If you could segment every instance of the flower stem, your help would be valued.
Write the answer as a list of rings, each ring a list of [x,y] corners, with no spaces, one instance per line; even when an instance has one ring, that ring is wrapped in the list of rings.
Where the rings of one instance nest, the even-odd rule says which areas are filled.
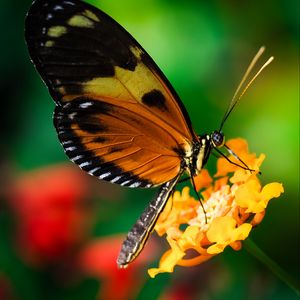
[[[243,243],[244,247],[247,251],[261,262],[266,266],[280,279],[292,289],[293,289],[299,297],[300,294],[300,287],[298,282],[297,282],[285,271],[260,249],[252,240],[248,238]]]

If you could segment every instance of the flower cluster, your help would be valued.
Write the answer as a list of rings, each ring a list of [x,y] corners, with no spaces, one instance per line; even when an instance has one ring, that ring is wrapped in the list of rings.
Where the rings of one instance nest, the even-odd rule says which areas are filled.
[[[150,276],[155,277],[158,273],[167,272],[172,272],[176,265],[185,266],[191,266],[199,264],[222,252],[228,245],[235,250],[241,249],[241,241],[246,239],[253,227],[257,226],[263,219],[269,200],[280,196],[283,191],[283,186],[279,183],[270,183],[262,187],[257,176],[265,155],[261,154],[258,158],[255,154],[249,154],[247,142],[239,138],[226,142],[228,146],[246,163],[249,168],[257,171],[251,172],[229,163],[224,157],[217,160],[217,171],[213,179],[205,169],[195,178],[197,190],[201,192],[203,207],[190,194],[189,187],[185,187],[181,192],[177,191],[171,196],[155,227],[155,231],[161,236],[165,235],[170,247],[161,258],[158,268],[153,268],[148,270]],[[234,157],[228,158],[235,162]]]

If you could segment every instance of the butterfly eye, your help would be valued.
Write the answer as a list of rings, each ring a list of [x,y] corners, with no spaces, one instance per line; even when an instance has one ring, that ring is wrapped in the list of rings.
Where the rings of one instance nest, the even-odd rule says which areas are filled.
[[[224,146],[225,142],[225,138],[223,133],[219,131],[214,131],[211,135],[211,139],[213,146],[213,147],[220,148]]]

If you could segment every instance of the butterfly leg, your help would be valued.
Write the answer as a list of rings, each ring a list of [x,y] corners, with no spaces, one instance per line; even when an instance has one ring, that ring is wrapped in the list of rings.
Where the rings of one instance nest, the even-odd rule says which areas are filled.
[[[176,176],[176,177],[162,185],[156,198],[150,202],[149,206],[145,209],[141,216],[133,226],[122,245],[121,250],[117,259],[117,263],[118,267],[122,268],[126,268],[128,264],[134,260],[140,253],[143,249],[153,229],[160,214],[164,208],[166,204],[168,199],[175,187],[182,173]]]

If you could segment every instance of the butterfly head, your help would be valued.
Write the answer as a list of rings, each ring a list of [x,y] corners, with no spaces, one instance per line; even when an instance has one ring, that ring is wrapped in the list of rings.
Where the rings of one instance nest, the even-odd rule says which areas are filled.
[[[225,137],[222,131],[214,130],[210,135],[210,141],[212,148],[220,148],[224,146],[225,144]]]

